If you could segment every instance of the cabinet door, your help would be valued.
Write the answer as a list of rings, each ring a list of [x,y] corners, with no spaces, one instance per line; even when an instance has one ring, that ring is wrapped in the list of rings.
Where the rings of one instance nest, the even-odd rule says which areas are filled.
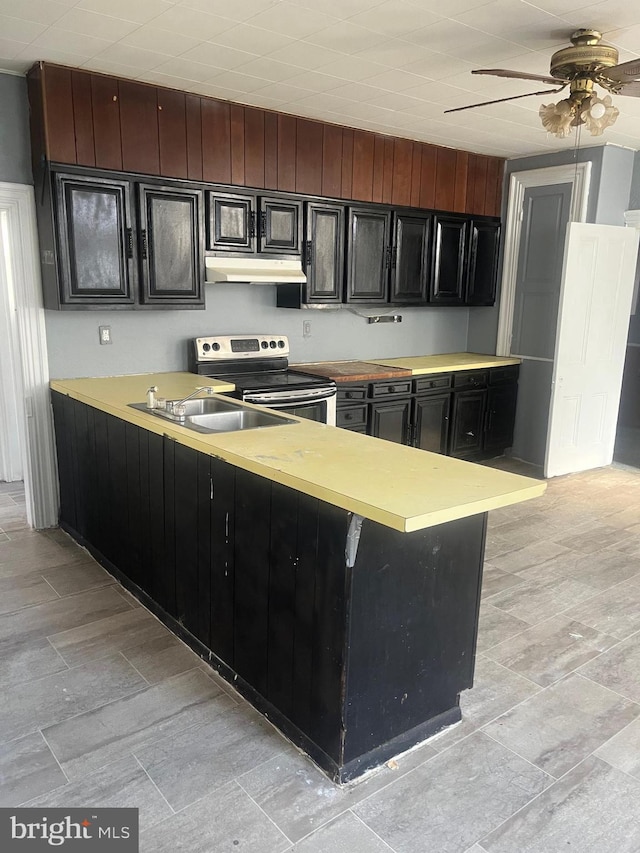
[[[354,209],[349,210],[349,223],[347,253],[347,301],[386,302],[388,297],[388,278],[391,250],[389,245],[390,223],[390,213],[373,209]]]
[[[274,254],[301,255],[302,229],[302,202],[261,197],[259,201],[260,211],[260,232],[259,251]]]
[[[208,192],[207,196],[208,208],[208,223],[207,248],[211,250],[254,253],[256,249],[256,196],[241,194],[229,194]]]
[[[507,447],[512,446],[515,417],[517,394],[517,384],[513,384],[491,387],[488,392],[487,414],[484,441],[484,450],[489,454],[501,455]]]
[[[320,204],[311,202],[306,204],[304,265],[307,278],[306,302],[341,302],[344,276],[344,208],[339,205]]]
[[[202,244],[203,196],[200,190],[172,189],[139,184],[140,231],[139,235],[142,270],[142,301],[151,304],[204,304],[202,256]]]
[[[466,249],[468,222],[464,217],[444,215],[435,215],[433,221],[434,235],[433,239],[432,268],[429,301],[438,304],[456,305],[463,304],[465,299]]]
[[[498,264],[500,229],[500,223],[472,220],[470,228],[470,255],[467,285],[467,303],[471,305],[491,305],[495,304]]]
[[[437,394],[415,399],[413,403],[413,410],[412,421],[414,426],[413,443],[415,447],[428,451],[445,454],[447,449],[449,426],[449,419],[451,395],[447,394]]]
[[[370,411],[369,434],[386,440],[404,444],[408,443],[409,433],[409,423],[411,404],[411,398],[402,398],[397,400],[370,404]]]
[[[400,303],[422,303],[427,302],[429,278],[429,241],[431,225],[431,217],[408,215],[400,213],[395,215],[395,225],[394,229],[395,241],[391,265],[391,282],[390,301]]]
[[[132,261],[133,249],[132,245],[130,184],[126,181],[94,179],[58,174],[55,176],[60,280],[60,301],[65,304],[120,304],[134,302],[135,276]]]
[[[483,447],[484,420],[487,392],[486,390],[462,392],[454,394],[453,413],[451,427],[449,447],[449,455],[461,458],[475,457],[481,454]]]

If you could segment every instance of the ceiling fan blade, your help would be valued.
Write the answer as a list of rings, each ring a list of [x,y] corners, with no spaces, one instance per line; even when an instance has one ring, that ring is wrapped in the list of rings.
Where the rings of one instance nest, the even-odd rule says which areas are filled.
[[[603,70],[606,77],[612,80],[621,82],[626,81],[631,81],[640,76],[640,59],[636,59],[623,63],[619,64]]]
[[[636,97],[640,97],[640,81],[634,81],[629,83],[622,85],[621,89],[615,94],[617,95]]]
[[[538,96],[557,93],[561,91],[565,88],[566,84],[555,89],[551,89],[514,96],[472,104],[471,105],[445,110],[444,113],[451,113],[499,103],[527,97]]]
[[[482,69],[470,71],[473,74],[481,74],[516,79],[522,79],[535,80],[541,82],[547,83],[551,85],[561,83],[562,81],[551,76],[539,75],[502,69]]]

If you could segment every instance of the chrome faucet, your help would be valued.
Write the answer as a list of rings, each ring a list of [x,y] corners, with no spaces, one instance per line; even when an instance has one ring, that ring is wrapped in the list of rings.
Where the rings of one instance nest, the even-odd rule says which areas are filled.
[[[209,395],[215,394],[215,389],[211,386],[201,386],[182,399],[178,401],[167,402],[167,408],[175,417],[184,418],[186,413],[184,405],[187,401],[195,397],[201,392],[205,392]]]

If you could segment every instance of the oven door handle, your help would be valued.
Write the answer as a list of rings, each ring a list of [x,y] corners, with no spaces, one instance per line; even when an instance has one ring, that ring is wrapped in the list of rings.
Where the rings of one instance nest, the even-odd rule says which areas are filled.
[[[298,391],[280,392],[252,393],[244,394],[242,399],[246,402],[262,405],[276,404],[285,405],[292,403],[301,403],[314,402],[320,400],[329,399],[335,396],[338,391],[334,388],[311,390],[307,389]]]

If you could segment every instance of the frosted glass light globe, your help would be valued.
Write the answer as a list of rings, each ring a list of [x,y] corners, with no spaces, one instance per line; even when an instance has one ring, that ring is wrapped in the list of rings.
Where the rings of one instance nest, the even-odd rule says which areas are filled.
[[[596,103],[591,107],[590,112],[592,118],[596,119],[600,119],[605,115],[606,109],[605,105],[602,103]]]

